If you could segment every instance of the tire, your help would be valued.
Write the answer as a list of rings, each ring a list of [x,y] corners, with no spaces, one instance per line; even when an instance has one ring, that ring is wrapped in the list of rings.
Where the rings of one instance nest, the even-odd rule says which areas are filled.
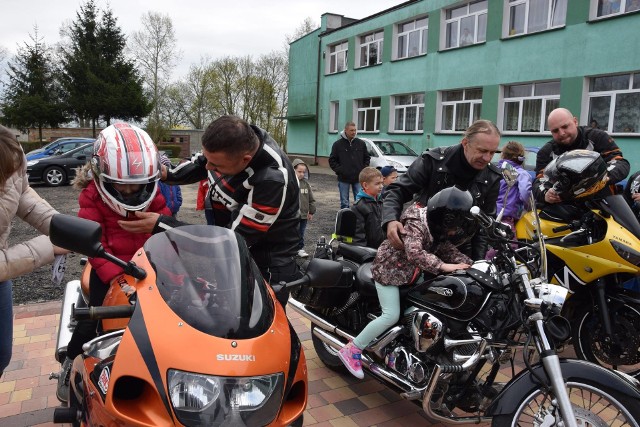
[[[578,381],[566,383],[578,425],[588,425],[596,427],[611,426],[637,426],[636,420],[640,420],[640,405],[628,398],[616,392],[609,394],[602,391],[592,385]],[[551,403],[553,396],[546,395],[543,391],[536,387],[529,390],[520,404],[514,414],[502,415],[493,418],[492,427],[539,426],[546,425],[555,426],[562,421],[557,409]]]
[[[317,328],[315,325],[312,325],[311,333],[314,349],[318,355],[319,359],[329,368],[334,371],[343,374],[347,374],[349,373],[344,365],[337,355],[337,351],[324,342],[314,335],[313,331]]]
[[[67,180],[66,174],[62,168],[55,166],[53,166],[46,169],[43,175],[44,182],[48,186],[55,187],[63,185]]]
[[[572,341],[577,357],[592,362],[609,369],[615,369],[640,379],[640,336],[638,332],[640,328],[640,311],[627,303],[616,309],[612,321],[613,331],[620,345],[607,345],[603,339],[604,329],[599,315],[594,312],[591,306],[586,306],[577,312],[575,326],[572,330]]]

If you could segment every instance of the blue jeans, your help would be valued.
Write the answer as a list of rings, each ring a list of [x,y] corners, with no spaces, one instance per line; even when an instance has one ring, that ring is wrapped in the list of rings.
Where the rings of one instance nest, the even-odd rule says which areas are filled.
[[[0,282],[0,378],[4,370],[8,365],[11,359],[12,351],[13,314],[12,311],[12,282],[9,280]]]
[[[355,201],[356,196],[361,189],[361,185],[358,183],[354,183],[354,184],[338,181],[338,185],[340,196],[340,209],[349,208],[350,204],[349,199],[349,194],[350,188],[353,192],[353,200]]]
[[[301,219],[299,225],[300,243],[299,241],[298,249],[304,249],[305,244],[304,240],[304,236],[307,226],[308,220],[306,219]]]

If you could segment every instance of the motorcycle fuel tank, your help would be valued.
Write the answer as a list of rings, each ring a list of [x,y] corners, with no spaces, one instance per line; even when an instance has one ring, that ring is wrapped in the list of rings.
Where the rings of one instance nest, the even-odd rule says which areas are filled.
[[[422,283],[409,293],[408,298],[411,303],[427,307],[432,311],[439,312],[456,319],[463,320],[468,320],[474,317],[480,310],[490,295],[490,291],[465,272],[458,272],[447,275],[439,276],[432,280]]]

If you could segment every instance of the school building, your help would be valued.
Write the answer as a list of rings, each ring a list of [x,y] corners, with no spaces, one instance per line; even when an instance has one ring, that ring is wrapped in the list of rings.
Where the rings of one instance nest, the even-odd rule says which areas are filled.
[[[640,168],[640,0],[483,0],[477,1],[411,0],[359,20],[331,13],[322,14],[320,28],[291,43],[290,56],[287,145],[289,153],[309,156],[325,166],[332,145],[348,120],[356,122],[359,136],[375,139],[392,139],[404,142],[418,152],[433,147],[459,143],[463,131],[477,118],[492,119],[503,133],[501,145],[510,140],[520,141],[526,146],[540,146],[552,138],[545,123],[548,112],[557,107],[569,108],[583,126],[596,120],[597,126],[613,136],[632,166],[632,172]]]

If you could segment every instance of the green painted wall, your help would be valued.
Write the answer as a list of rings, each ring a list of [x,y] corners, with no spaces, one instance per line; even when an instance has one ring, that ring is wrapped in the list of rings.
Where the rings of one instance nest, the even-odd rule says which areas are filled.
[[[318,65],[318,48],[320,28],[311,33],[291,43],[289,53],[289,92],[288,117],[295,117],[311,115],[315,116],[316,112],[317,89],[318,77],[317,69]]]
[[[380,133],[360,133],[363,137],[399,139],[418,151],[435,146],[456,144],[462,135],[435,133],[438,91],[471,87],[483,87],[482,117],[500,123],[501,85],[548,80],[561,80],[560,104],[573,112],[582,124],[588,124],[588,106],[585,76],[640,71],[640,45],[637,41],[640,27],[640,12],[588,23],[590,1],[569,1],[565,27],[502,40],[503,1],[489,1],[486,43],[440,52],[440,8],[460,2],[443,0],[416,2],[326,33],[320,37],[321,53],[329,45],[349,40],[349,69],[341,74],[325,75],[326,59],[320,54],[318,89],[317,133],[305,141],[317,140],[317,155],[326,157],[338,135],[329,131],[329,106],[331,101],[340,101],[340,125],[354,118],[353,99],[382,97]],[[396,94],[425,92],[425,111],[424,132],[419,134],[401,134],[389,132],[389,100]],[[428,54],[414,58],[391,61],[394,24],[429,14]],[[291,51],[291,67],[316,74],[295,80],[289,95],[289,117],[310,110],[309,99],[296,100],[294,94],[301,93],[300,80],[310,85],[316,78],[318,70],[300,62],[311,61],[313,55],[308,52],[298,57],[298,52],[308,45],[317,59],[317,32],[296,42],[301,44]],[[356,37],[380,29],[384,30],[383,64],[354,70]],[[617,136],[616,140],[632,164],[632,170],[640,169],[640,137]],[[502,141],[517,140],[527,145],[540,146],[551,138],[550,134],[534,135],[514,134],[503,136]],[[289,121],[289,135],[300,139],[302,125],[309,132],[310,126]],[[301,147],[295,152],[289,144],[289,152],[312,153],[315,146]],[[306,97],[315,100],[316,93],[308,89]]]

